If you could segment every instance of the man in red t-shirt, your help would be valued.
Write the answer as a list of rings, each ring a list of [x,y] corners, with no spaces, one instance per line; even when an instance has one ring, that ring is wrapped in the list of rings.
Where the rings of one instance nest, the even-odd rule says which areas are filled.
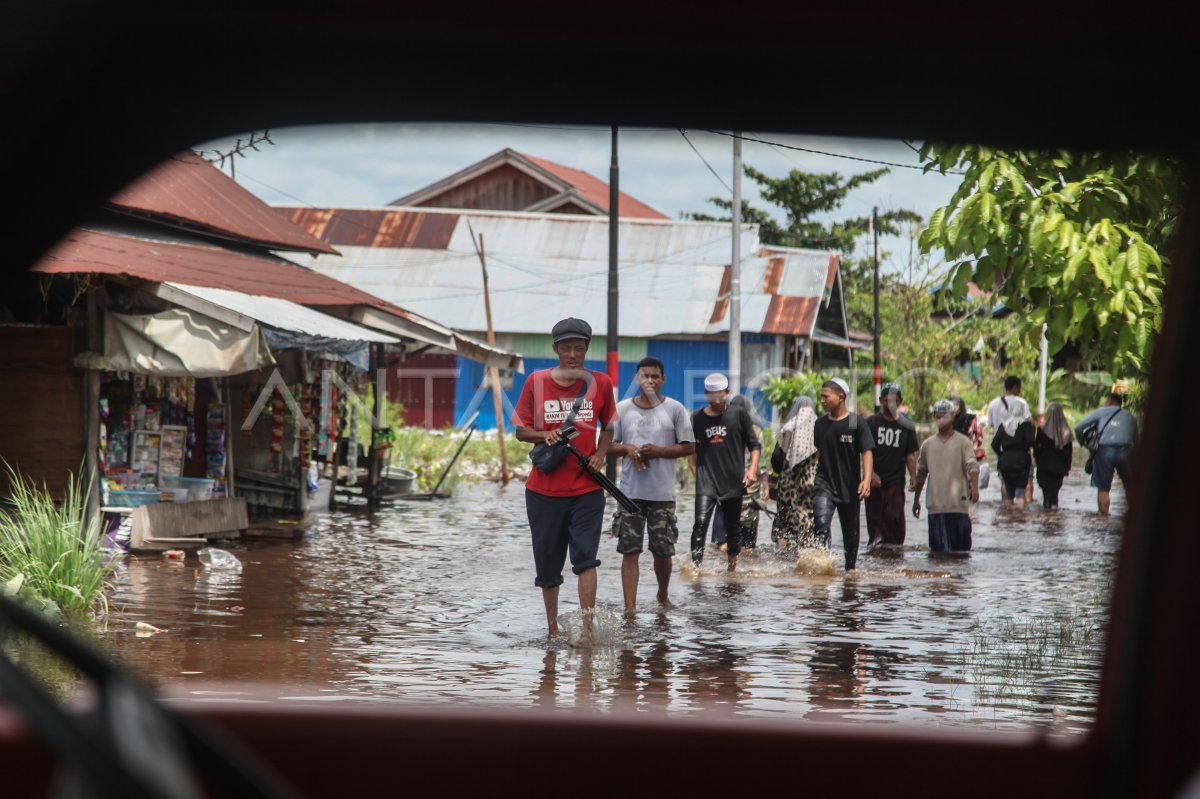
[[[578,589],[585,633],[591,630],[591,613],[595,605],[599,545],[605,509],[604,491],[584,471],[572,455],[548,474],[534,466],[526,483],[526,500],[536,570],[535,585],[542,589],[550,637],[558,634],[557,612],[559,587],[563,581],[562,570],[569,551],[573,572],[578,576]],[[536,371],[527,378],[512,417],[518,441],[556,445],[562,438],[559,429],[569,421],[581,433],[573,442],[595,471],[602,471],[613,434],[611,427],[616,418],[614,391],[607,375],[585,369],[584,361],[593,331],[584,320],[569,318],[556,323],[552,331],[553,347],[560,360],[558,367]]]

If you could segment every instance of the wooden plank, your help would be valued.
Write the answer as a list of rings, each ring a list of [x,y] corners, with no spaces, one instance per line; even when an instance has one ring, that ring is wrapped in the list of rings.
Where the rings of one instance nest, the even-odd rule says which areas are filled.
[[[238,498],[176,503],[158,503],[135,508],[132,516],[130,549],[134,551],[165,549],[164,540],[176,541],[181,538],[217,538],[234,537],[249,526],[246,500]]]

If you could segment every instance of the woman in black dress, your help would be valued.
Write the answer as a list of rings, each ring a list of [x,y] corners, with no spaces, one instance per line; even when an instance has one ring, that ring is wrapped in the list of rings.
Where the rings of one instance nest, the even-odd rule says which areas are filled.
[[[1008,418],[997,431],[990,445],[998,456],[998,468],[1002,481],[1002,504],[1006,506],[1014,504],[1020,509],[1024,509],[1026,488],[1032,484],[1032,462],[1031,452],[1034,446],[1035,434],[1028,407],[1023,398],[1011,397],[1008,401]]]
[[[1070,470],[1073,450],[1071,428],[1068,424],[1061,403],[1053,402],[1048,406],[1043,426],[1037,431],[1034,447],[1034,454],[1036,461],[1036,479],[1043,492],[1043,506],[1047,509],[1058,508],[1058,496],[1063,480]]]

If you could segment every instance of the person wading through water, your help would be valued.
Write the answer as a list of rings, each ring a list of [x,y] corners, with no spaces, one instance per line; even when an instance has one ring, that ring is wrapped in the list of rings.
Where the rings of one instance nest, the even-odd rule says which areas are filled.
[[[1089,414],[1076,425],[1075,434],[1081,444],[1085,444],[1084,434],[1090,426],[1095,425],[1099,434],[1098,445],[1094,453],[1091,485],[1097,489],[1098,510],[1102,514],[1108,515],[1110,507],[1110,494],[1114,471],[1120,476],[1123,486],[1127,488],[1131,472],[1133,447],[1137,437],[1137,422],[1133,415],[1123,407],[1123,397],[1114,391],[1107,396],[1104,406]]]
[[[814,436],[814,430],[817,417],[813,400],[803,394],[794,401],[781,428],[776,449],[772,456],[772,467],[779,476],[776,493],[777,512],[772,524],[772,536],[780,550],[792,551],[800,547],[814,547],[813,492],[818,460]]]
[[[875,444],[870,428],[857,414],[852,414],[845,403],[850,389],[844,380],[835,377],[823,384],[819,398],[826,415],[816,420],[814,427],[814,438],[819,457],[813,500],[816,539],[827,549],[831,544],[831,526],[833,515],[837,513],[842,530],[846,570],[855,570],[860,536],[859,523],[860,501],[870,497],[873,475],[873,451]]]
[[[1072,431],[1066,419],[1061,403],[1051,402],[1046,410],[1044,423],[1035,434],[1034,455],[1036,463],[1036,480],[1043,493],[1043,508],[1054,509],[1058,507],[1058,497],[1064,479],[1070,471],[1073,452],[1072,439]]]
[[[741,547],[740,521],[743,492],[757,483],[762,445],[755,434],[752,421],[744,406],[729,403],[729,380],[723,375],[713,373],[704,380],[705,394],[708,404],[694,413],[692,419],[696,448],[691,467],[696,477],[695,514],[690,544],[693,564],[698,569],[703,558],[707,528],[715,508],[719,505],[727,532],[727,571],[735,571]],[[745,451],[750,450],[750,467],[745,466]]]
[[[598,553],[605,506],[604,490],[586,474],[575,458],[564,452],[564,459],[547,473],[534,466],[526,483],[525,495],[536,573],[534,584],[541,588],[550,637],[559,634],[557,617],[559,586],[563,583],[562,571],[569,551],[573,571],[578,577],[578,592],[585,640],[591,633],[597,586]],[[580,433],[573,443],[595,471],[603,471],[613,434],[610,425],[617,419],[612,384],[607,375],[584,368],[584,359],[593,333],[589,324],[582,319],[566,318],[555,324],[552,330],[553,348],[559,359],[559,366],[535,372],[526,380],[512,417],[518,441],[555,446],[563,439],[559,428],[571,423]]]
[[[1015,409],[1023,409],[1028,414],[1028,404],[1019,396],[1022,388],[1022,381],[1018,376],[1008,375],[1003,382],[1005,393],[995,399],[989,404],[987,417],[988,425],[994,435],[999,433],[1004,424],[1011,416]],[[1032,480],[1027,483],[1020,506],[1033,501],[1033,484]],[[1012,503],[1014,498],[1005,496],[1005,484],[1001,479],[1000,486],[1003,504],[1007,505]],[[997,473],[1001,467],[998,459],[997,466]]]
[[[915,488],[916,474],[916,454],[918,446],[915,424],[897,412],[903,396],[900,387],[893,382],[882,386],[880,399],[881,413],[870,416],[867,421],[874,438],[872,491],[866,502],[868,547],[880,544],[904,545],[906,532],[905,475],[907,470],[910,490]]]
[[[622,586],[626,616],[634,614],[639,578],[639,560],[647,535],[658,585],[657,600],[663,608],[669,608],[668,591],[678,532],[676,514],[677,459],[695,453],[695,438],[689,413],[681,403],[660,393],[666,379],[662,361],[651,356],[638,361],[636,379],[640,394],[618,404],[611,454],[622,456],[619,488],[639,506],[639,514],[631,514],[618,507],[613,520],[613,530],[618,539],[617,551],[622,554]]]
[[[1009,414],[999,427],[990,445],[998,457],[998,469],[1001,479],[1002,506],[1016,505],[1019,510],[1024,508],[1028,498],[1032,493],[1033,475],[1032,469],[1033,461],[1031,454],[1034,446],[1035,432],[1028,407],[1024,400],[1018,397],[1007,400]]]
[[[922,491],[928,481],[929,490],[927,495],[929,542],[931,552],[969,551],[972,546],[972,527],[968,507],[979,500],[978,483],[979,466],[970,440],[953,428],[954,405],[948,400],[941,400],[934,404],[933,415],[937,432],[922,443],[918,458],[916,484],[912,509],[914,517],[920,517]]]

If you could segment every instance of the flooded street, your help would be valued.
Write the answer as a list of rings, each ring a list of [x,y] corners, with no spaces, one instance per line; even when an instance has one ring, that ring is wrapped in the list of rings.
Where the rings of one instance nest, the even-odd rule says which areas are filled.
[[[522,486],[464,485],[450,501],[398,503],[373,518],[341,513],[316,517],[303,541],[236,544],[228,548],[244,563],[242,573],[208,572],[192,554],[181,564],[156,556],[128,557],[120,567],[101,645],[173,696],[236,698],[243,689],[284,701],[370,701],[600,711],[625,710],[806,720],[874,721],[1081,731],[1093,718],[1111,580],[1124,512],[1124,494],[1115,489],[1112,518],[1095,513],[1095,494],[1078,468],[1063,488],[1061,511],[1002,511],[994,481],[974,511],[974,551],[967,557],[931,558],[926,547],[926,521],[909,518],[907,544],[901,554],[861,556],[857,575],[841,572],[840,539],[835,522],[836,568],[827,573],[800,573],[769,546],[742,556],[737,576],[724,575],[724,556],[710,549],[699,577],[680,573],[678,556],[671,591],[676,608],[658,612],[649,555],[643,554],[637,619],[621,621],[620,561],[613,537],[602,537],[597,644],[588,650],[546,641],[540,590],[535,589]],[[568,572],[559,604],[567,628],[580,622],[573,578]],[[681,539],[687,541],[692,517],[691,495],[679,500]],[[139,620],[166,630],[148,638],[135,635]],[[769,517],[762,515],[760,543],[769,540]]]

